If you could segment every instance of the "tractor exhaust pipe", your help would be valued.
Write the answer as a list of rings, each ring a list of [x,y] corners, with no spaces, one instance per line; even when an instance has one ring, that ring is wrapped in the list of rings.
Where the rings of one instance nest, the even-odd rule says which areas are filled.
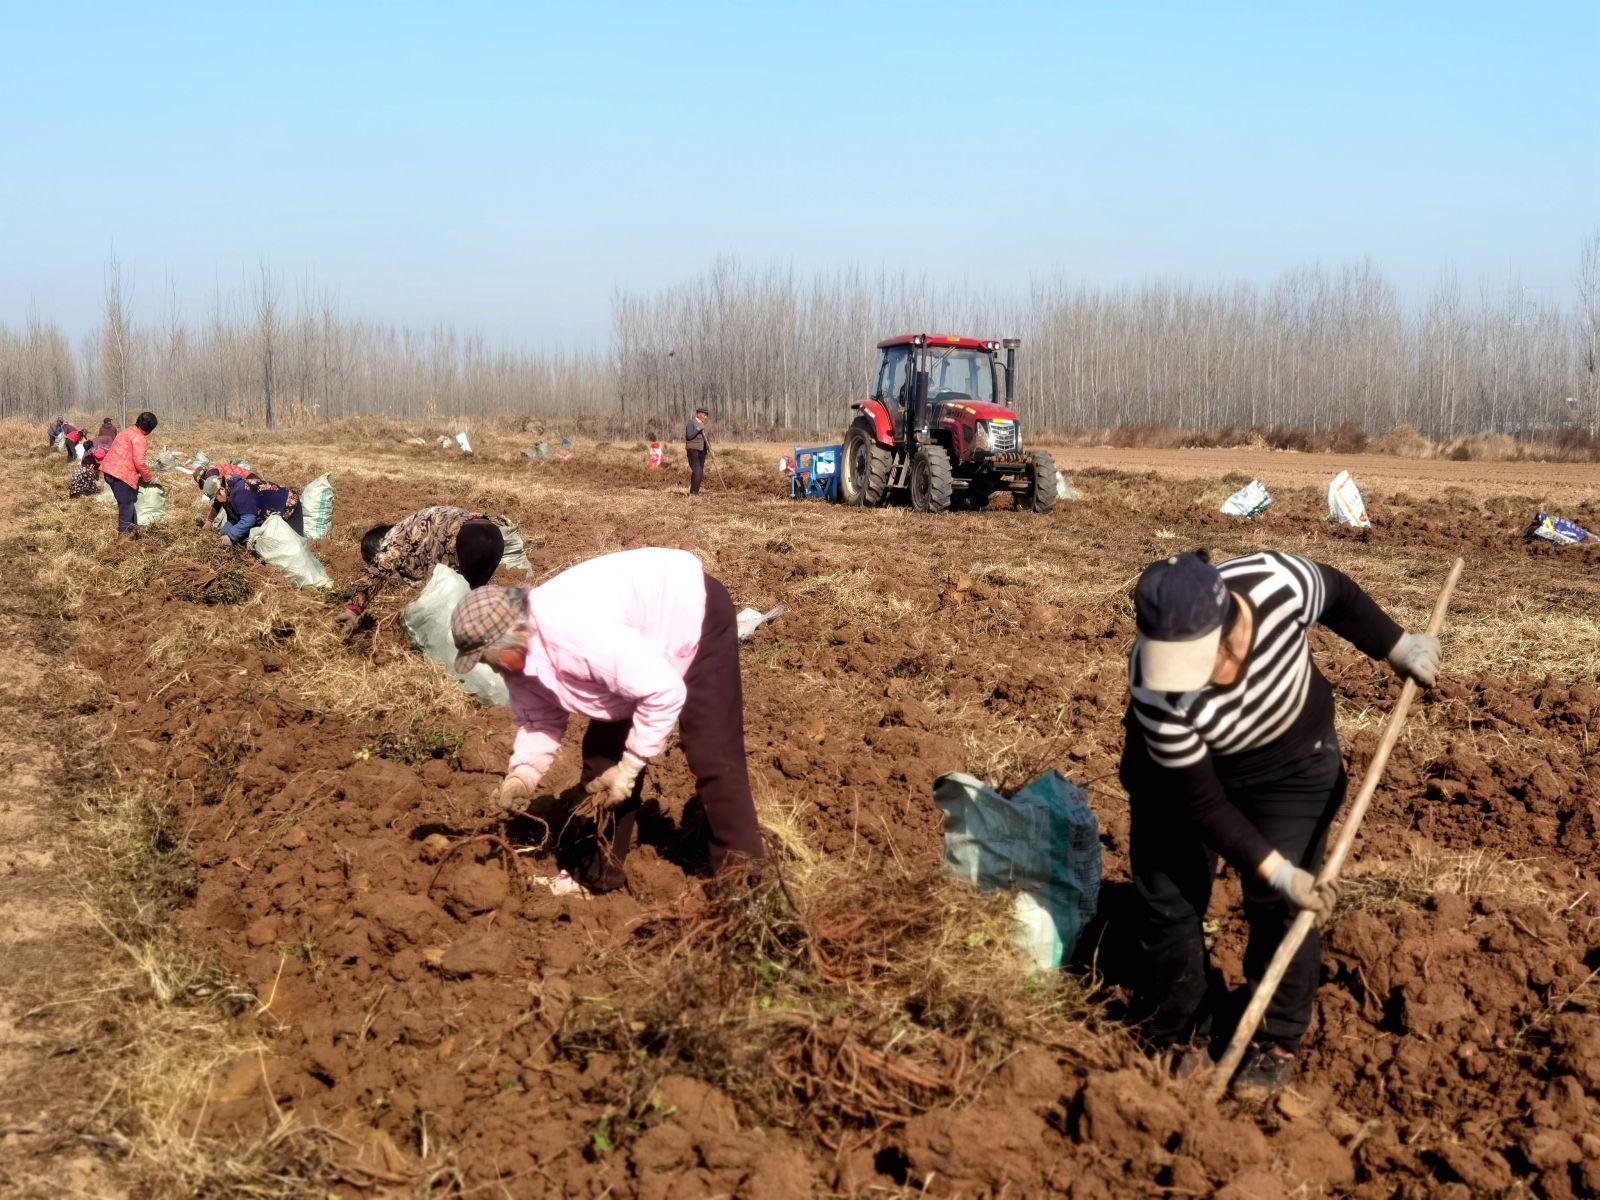
[[[1006,353],[1005,364],[1005,390],[1006,404],[1008,408],[1013,407],[1013,401],[1015,386],[1015,362],[1016,352],[1020,344],[1020,338],[1006,338],[1001,341]]]

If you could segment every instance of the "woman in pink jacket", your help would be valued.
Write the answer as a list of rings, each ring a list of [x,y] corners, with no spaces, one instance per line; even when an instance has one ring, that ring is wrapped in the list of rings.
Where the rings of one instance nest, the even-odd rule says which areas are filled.
[[[136,533],[136,502],[138,486],[154,482],[147,464],[147,437],[157,426],[157,419],[150,411],[141,412],[133,425],[118,432],[113,439],[101,465],[101,470],[117,501],[119,533]]]
[[[764,852],[747,773],[737,627],[733,604],[725,586],[705,573],[698,559],[684,550],[647,548],[607,555],[579,564],[533,590],[487,586],[471,591],[452,617],[459,674],[484,661],[506,677],[518,731],[500,798],[507,808],[529,800],[558,750],[571,713],[591,718],[583,740],[583,782],[616,819],[609,846],[596,845],[580,869],[580,881],[592,892],[612,891],[626,884],[623,863],[631,845],[646,763],[662,750],[675,725],[705,808],[713,871],[738,858],[759,859]]]

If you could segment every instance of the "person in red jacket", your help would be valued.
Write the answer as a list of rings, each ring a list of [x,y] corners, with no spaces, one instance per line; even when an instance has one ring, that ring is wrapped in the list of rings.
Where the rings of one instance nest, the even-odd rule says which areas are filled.
[[[146,411],[140,414],[133,425],[118,432],[102,464],[102,472],[117,501],[119,533],[130,534],[136,532],[136,500],[138,487],[153,483],[153,477],[147,464],[147,438],[159,423],[153,413]]]

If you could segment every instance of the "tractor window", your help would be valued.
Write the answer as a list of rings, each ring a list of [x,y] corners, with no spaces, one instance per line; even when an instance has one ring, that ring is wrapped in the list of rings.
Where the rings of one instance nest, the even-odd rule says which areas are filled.
[[[953,348],[930,350],[928,357],[928,395],[930,400],[946,400],[965,399],[992,404],[996,400],[994,361],[990,354],[982,350]]]
[[[881,401],[892,408],[905,402],[904,392],[911,358],[911,347],[896,346],[885,349],[879,375],[877,395]]]

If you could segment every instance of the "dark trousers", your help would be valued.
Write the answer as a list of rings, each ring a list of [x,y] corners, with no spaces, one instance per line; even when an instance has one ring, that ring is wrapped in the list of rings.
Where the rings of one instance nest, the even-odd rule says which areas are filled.
[[[1134,1007],[1151,1042],[1162,1046],[1209,1034],[1214,1001],[1202,928],[1218,860],[1174,813],[1166,796],[1131,796],[1130,855],[1134,886],[1139,900],[1138,939],[1142,971]],[[1226,788],[1228,797],[1279,852],[1295,864],[1315,874],[1322,861],[1327,831],[1345,796],[1347,782],[1337,742],[1332,731],[1284,776],[1263,782]],[[1298,950],[1265,1015],[1257,1038],[1295,1051],[1307,1028],[1320,975],[1320,940],[1314,928]],[[1298,911],[1257,876],[1253,868],[1242,872],[1244,910],[1249,928],[1244,964],[1247,981],[1257,984]]]
[[[137,489],[115,477],[105,476],[116,500],[118,512],[118,533],[133,532],[136,528],[136,507]]]
[[[687,694],[679,720],[679,736],[706,815],[712,871],[719,871],[738,858],[758,859],[764,852],[747,772],[737,630],[733,601],[721,582],[706,576],[706,610],[698,652],[684,676]],[[596,844],[580,870],[580,879],[593,892],[611,891],[626,885],[623,863],[631,847],[642,793],[642,776],[632,796],[615,810],[608,844]],[[582,743],[584,783],[595,778],[620,760],[631,723],[590,721]]]
[[[698,495],[703,480],[705,463],[708,452],[704,450],[688,449],[686,453],[691,471],[690,495]]]
[[[461,527],[456,538],[456,555],[459,569],[470,587],[474,589],[487,585],[500,564],[504,551],[504,538],[500,527],[492,521],[484,519],[467,520]]]

